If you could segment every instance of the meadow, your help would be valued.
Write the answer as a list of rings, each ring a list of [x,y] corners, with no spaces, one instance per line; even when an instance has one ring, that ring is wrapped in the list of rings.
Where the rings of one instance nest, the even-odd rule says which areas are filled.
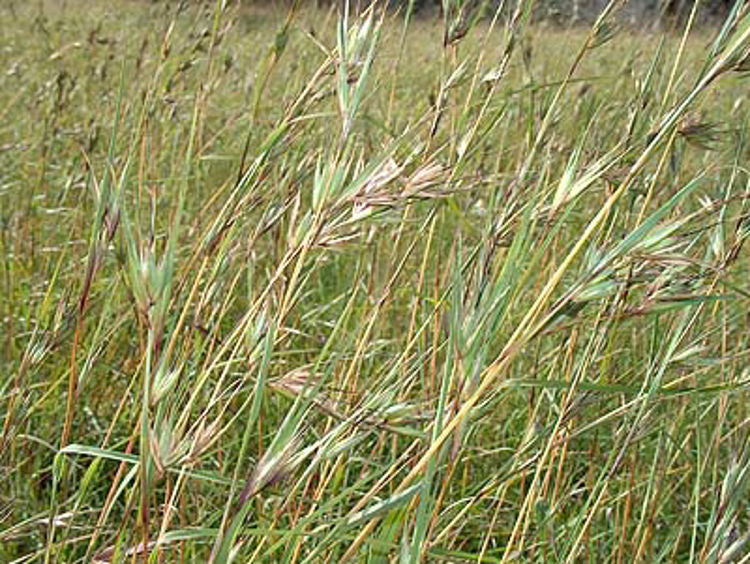
[[[748,253],[750,10],[739,1],[724,25],[703,26],[691,18],[669,32],[652,25],[628,25],[613,0],[591,26],[562,27],[535,20],[532,1],[518,0],[497,17],[456,8],[443,19],[375,10],[358,13],[294,5],[241,6],[235,2],[44,1],[0,4],[0,546],[0,562],[299,563],[750,562]]]

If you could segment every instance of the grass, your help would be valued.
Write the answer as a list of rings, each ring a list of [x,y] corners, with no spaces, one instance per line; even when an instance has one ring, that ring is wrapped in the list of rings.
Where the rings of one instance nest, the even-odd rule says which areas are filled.
[[[2,5],[0,100],[0,308],[3,376],[0,380],[0,562],[749,562],[748,328],[748,110],[746,101],[750,16],[738,6],[722,29],[686,28],[673,35],[622,28],[614,1],[591,29],[559,29],[530,21],[531,4],[521,1],[502,18],[474,20],[470,11],[451,13],[444,22],[371,11],[361,14],[210,3],[68,2]]]

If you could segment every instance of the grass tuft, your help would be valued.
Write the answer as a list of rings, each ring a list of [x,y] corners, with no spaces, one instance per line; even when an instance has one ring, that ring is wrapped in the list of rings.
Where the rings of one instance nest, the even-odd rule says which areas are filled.
[[[747,249],[750,183],[746,99],[750,14],[738,1],[721,27],[698,27],[695,7],[680,30],[643,32],[625,25],[619,0],[609,2],[590,27],[561,28],[535,20],[534,2],[523,0],[491,10],[481,1],[443,1],[442,20],[387,10],[377,1],[367,9],[314,9],[301,2],[247,7],[235,2],[67,2],[4,5],[0,67],[0,361],[0,562],[282,562],[748,562],[748,412]]]

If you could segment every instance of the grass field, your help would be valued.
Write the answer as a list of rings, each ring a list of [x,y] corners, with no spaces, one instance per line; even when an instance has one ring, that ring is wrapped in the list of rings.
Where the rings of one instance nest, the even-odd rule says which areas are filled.
[[[738,7],[723,28],[686,27],[671,34],[621,27],[614,2],[592,28],[561,29],[530,20],[531,4],[522,0],[500,20],[451,13],[446,21],[372,12],[361,14],[201,3],[66,0],[2,4],[0,34],[0,563],[149,562],[368,562],[750,562],[749,312],[750,156],[748,145],[750,14]]]

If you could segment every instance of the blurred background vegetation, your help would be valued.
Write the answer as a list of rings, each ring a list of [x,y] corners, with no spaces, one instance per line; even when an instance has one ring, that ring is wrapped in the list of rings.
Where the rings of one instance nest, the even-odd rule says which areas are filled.
[[[696,0],[633,0],[628,2],[621,17],[633,24],[642,24],[674,27],[687,18],[696,4]],[[592,22],[607,4],[607,0],[540,0],[535,4],[538,18],[561,24],[583,24]],[[458,3],[451,0],[390,0],[389,4],[392,9],[411,9],[416,13],[427,16],[441,15]],[[727,16],[733,4],[733,0],[708,0],[697,4],[697,20],[704,24],[717,24]],[[475,0],[474,4],[483,5],[488,12],[493,11],[502,6],[509,15],[515,3],[504,0]],[[317,8],[343,5],[342,0],[299,0],[303,4],[312,4]],[[255,4],[293,4],[295,0],[255,0]],[[349,3],[361,10],[372,2],[369,0],[355,0]]]

